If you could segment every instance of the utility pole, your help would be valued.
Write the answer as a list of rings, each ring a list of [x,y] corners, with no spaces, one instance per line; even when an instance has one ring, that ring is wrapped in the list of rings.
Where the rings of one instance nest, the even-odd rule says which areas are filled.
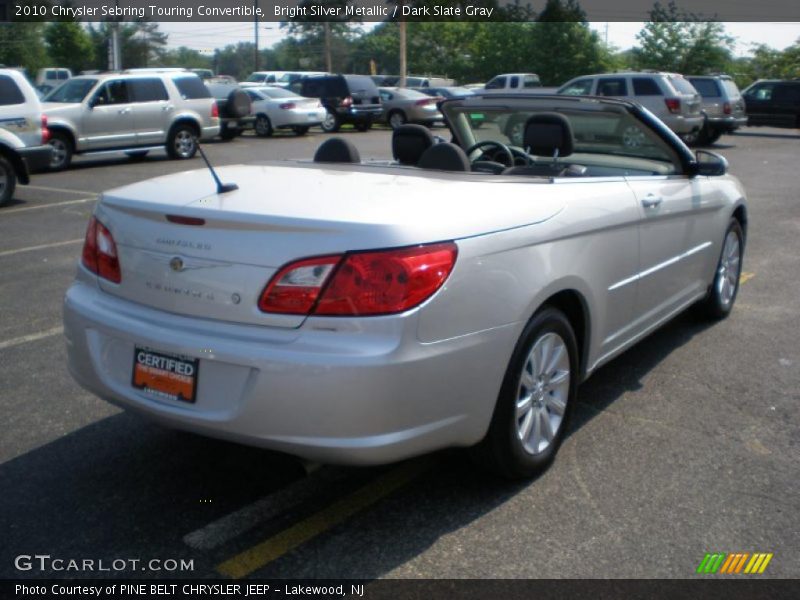
[[[331,27],[330,22],[324,20],[324,35],[325,55],[326,71],[329,73],[333,72],[332,64],[331,41]]]
[[[122,69],[121,61],[120,40],[120,21],[114,21],[111,25],[108,56],[109,62],[109,71],[118,71]],[[115,0],[115,6],[119,8],[119,0]]]
[[[254,10],[254,40],[255,44],[254,49],[254,71],[259,71],[259,23],[257,10],[258,4],[258,0],[254,0],[253,4]]]
[[[406,31],[407,22],[402,17],[403,0],[399,0],[399,6],[401,10],[401,19],[399,22],[399,34],[400,56],[400,76],[399,87],[406,87],[407,68],[407,54]]]

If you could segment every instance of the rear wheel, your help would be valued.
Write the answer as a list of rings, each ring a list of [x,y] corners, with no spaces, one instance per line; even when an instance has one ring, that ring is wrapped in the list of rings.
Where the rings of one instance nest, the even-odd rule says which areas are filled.
[[[734,218],[729,225],[725,235],[720,256],[714,278],[707,297],[701,302],[701,308],[707,316],[713,319],[722,319],[729,315],[733,307],[738,291],[742,264],[744,244],[744,233],[738,220]]]
[[[62,170],[68,168],[71,162],[73,151],[73,146],[72,141],[69,136],[62,132],[54,130],[51,134],[48,142],[52,149],[50,165],[50,170]]]
[[[265,115],[258,115],[255,122],[254,126],[256,135],[263,137],[270,137],[273,133],[273,128],[270,119]]]
[[[577,342],[569,321],[561,311],[551,307],[544,307],[528,323],[518,342],[507,369],[489,429],[485,439],[473,449],[476,460],[483,466],[508,478],[527,478],[542,472],[552,461],[565,435],[570,414],[577,394],[578,374]]]
[[[10,162],[4,157],[0,156],[0,207],[10,202],[14,194],[16,183],[16,174]]]
[[[338,117],[335,113],[330,110],[328,110],[325,118],[321,124],[322,130],[327,133],[333,133],[337,132],[341,128],[341,124]]]
[[[309,126],[293,126],[292,129],[295,134],[299,136],[302,136],[307,134],[309,130]]]
[[[238,127],[232,126],[227,125],[223,126],[220,132],[220,136],[223,141],[230,141],[240,135],[241,131]]]
[[[403,125],[408,121],[405,115],[402,111],[397,110],[390,113],[388,117],[388,123],[392,129],[396,129]]]
[[[194,128],[187,124],[178,124],[171,130],[167,140],[166,149],[170,158],[175,159],[190,159],[195,155],[198,145],[197,138],[197,134]]]

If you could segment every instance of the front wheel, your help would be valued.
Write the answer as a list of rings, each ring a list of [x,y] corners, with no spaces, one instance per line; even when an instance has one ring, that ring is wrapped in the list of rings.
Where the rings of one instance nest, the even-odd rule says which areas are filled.
[[[713,282],[706,297],[701,303],[701,307],[708,317],[716,320],[725,318],[730,314],[738,293],[743,258],[744,240],[744,233],[738,220],[733,218],[727,228]]]
[[[334,133],[338,131],[341,125],[338,118],[336,114],[330,110],[328,110],[325,118],[321,124],[322,130],[327,133]]]
[[[262,137],[270,137],[273,133],[273,129],[269,118],[265,115],[259,115],[256,119],[254,126],[255,132],[257,136]]]
[[[68,168],[71,162],[73,153],[73,147],[71,139],[65,134],[59,131],[52,132],[48,143],[52,149],[51,160],[49,165],[51,170],[62,170]]]
[[[166,146],[167,153],[171,159],[190,159],[195,155],[198,145],[196,131],[190,125],[178,124],[170,132]]]
[[[16,182],[16,174],[13,167],[7,159],[1,156],[0,157],[0,207],[11,201],[15,190]]]
[[[388,122],[392,129],[396,129],[405,124],[407,121],[405,114],[401,111],[394,111],[389,115]]]
[[[508,366],[487,435],[473,450],[477,462],[495,472],[511,479],[531,477],[545,470],[553,459],[565,435],[570,414],[576,398],[579,373],[577,343],[571,324],[562,312],[552,307],[544,307],[527,324],[518,342]]]

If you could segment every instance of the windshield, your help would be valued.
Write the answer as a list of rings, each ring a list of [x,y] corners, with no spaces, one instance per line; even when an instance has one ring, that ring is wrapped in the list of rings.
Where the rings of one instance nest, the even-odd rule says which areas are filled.
[[[74,78],[67,81],[44,97],[43,102],[72,103],[82,102],[92,88],[94,87],[98,80],[91,78]]]
[[[467,99],[454,102],[445,102],[442,109],[464,149],[479,142],[494,141],[521,150],[517,156],[530,155],[530,161],[555,160],[560,163],[611,164],[620,169],[639,169],[642,161],[653,162],[653,170],[662,173],[677,172],[680,166],[675,152],[657,133],[630,113],[625,106],[613,104],[604,105],[594,101],[578,102],[570,100],[517,101],[515,106],[497,106],[482,100],[483,104]],[[532,116],[544,115],[557,119],[566,118],[572,133],[573,147],[570,158],[548,154],[540,148],[547,147],[549,134],[542,128],[530,127],[526,138],[526,129]]]
[[[297,73],[285,73],[276,81],[283,83],[291,83],[301,78],[301,74]]]
[[[266,74],[263,74],[253,73],[245,80],[248,82],[263,82],[266,78]]]

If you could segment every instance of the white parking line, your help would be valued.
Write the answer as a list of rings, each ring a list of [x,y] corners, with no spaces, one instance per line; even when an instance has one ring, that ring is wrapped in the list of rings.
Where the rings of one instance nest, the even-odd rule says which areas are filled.
[[[43,209],[62,206],[78,204],[95,201],[98,199],[96,196],[74,200],[60,202],[15,208],[0,211],[0,217],[13,213],[23,212],[27,211]]]
[[[57,247],[84,242],[84,237],[79,239],[76,239],[59,242],[15,249],[3,251],[0,251],[0,257],[4,257],[26,252],[34,251],[42,249]]]
[[[26,343],[54,336],[63,333],[63,327],[59,326],[48,330],[3,341],[0,341],[0,350],[20,345]]]
[[[333,483],[346,477],[343,470],[332,468],[323,468],[314,471],[307,476],[294,482],[270,495],[264,497],[197,530],[184,536],[183,541],[190,547],[200,550],[209,550],[221,545],[262,523],[276,517],[313,496]]]
[[[95,192],[82,190],[78,190],[63,188],[59,188],[37,185],[27,185],[24,189],[31,189],[36,190],[49,191],[62,193],[69,193],[78,194],[82,195],[95,194]]]

